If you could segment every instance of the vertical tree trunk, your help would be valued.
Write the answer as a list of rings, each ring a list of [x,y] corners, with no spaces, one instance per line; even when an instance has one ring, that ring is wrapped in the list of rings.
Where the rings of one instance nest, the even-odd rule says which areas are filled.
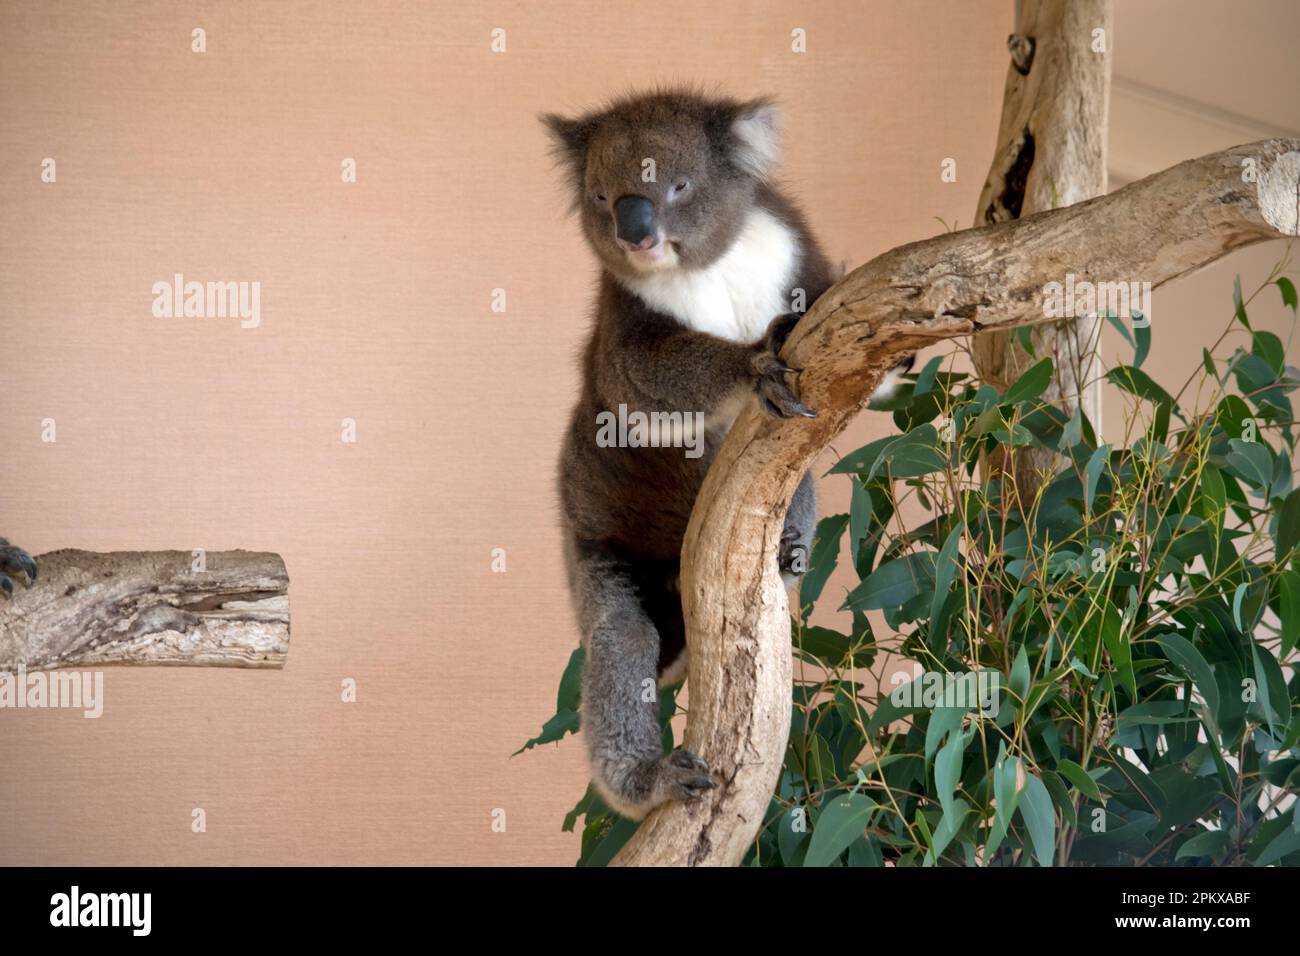
[[[977,227],[1071,205],[1106,193],[1106,144],[1111,68],[1112,17],[1111,0],[1017,0],[1014,34],[1007,40],[1011,55],[995,157],[979,200],[975,222]],[[982,379],[1003,391],[1039,359],[1051,356],[1055,365],[1055,377],[1044,397],[1069,413],[1080,407],[1097,429],[1101,426],[1101,389],[1096,377],[1095,351],[1100,319],[1086,318],[1039,326],[1030,333],[1035,356],[1026,352],[1011,332],[997,330],[977,336],[973,343],[974,365]],[[1022,449],[1016,452],[1014,470],[1017,490],[1027,504],[1041,483],[1039,475],[1056,470],[1055,456],[1044,449]],[[988,462],[990,469],[1001,470],[1005,461],[1000,454]]]

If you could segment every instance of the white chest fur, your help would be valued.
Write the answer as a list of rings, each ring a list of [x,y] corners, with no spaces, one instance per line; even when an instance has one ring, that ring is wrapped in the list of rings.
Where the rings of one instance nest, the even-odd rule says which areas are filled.
[[[796,233],[766,210],[752,211],[732,247],[708,268],[698,270],[670,269],[625,281],[629,289],[654,309],[673,317],[691,329],[743,344],[758,342],[774,317],[791,311],[791,286],[802,255]]]

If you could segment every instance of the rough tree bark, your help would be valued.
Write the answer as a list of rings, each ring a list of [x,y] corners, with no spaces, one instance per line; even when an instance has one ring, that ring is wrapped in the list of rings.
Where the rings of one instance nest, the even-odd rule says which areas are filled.
[[[276,554],[237,550],[206,553],[204,572],[191,571],[191,552],[177,551],[97,553],[78,550],[61,550],[38,556],[39,578],[35,588],[16,587],[11,601],[0,601],[0,671],[114,664],[193,665],[282,668],[287,657],[289,634],[288,577],[283,560]]]
[[[977,206],[975,226],[987,225],[1073,204],[1105,194],[1107,186],[1106,145],[1111,72],[1112,0],[1017,0],[1015,31],[1008,40],[1010,57],[995,155]],[[991,331],[975,337],[971,348],[979,378],[1003,391],[1040,358],[1050,355],[1054,360],[1054,377],[1043,397],[1068,413],[1080,407],[1097,429],[1101,426],[1101,384],[1097,377],[1096,348],[1099,319],[1087,317],[1040,325],[1031,331],[1034,356],[1025,351],[1006,330]],[[1047,449],[1027,448],[1015,452],[1012,470],[1017,490],[1030,501],[1041,483],[1039,476],[1055,472],[1058,457]],[[1006,465],[1000,454],[993,454],[985,466],[997,473]],[[1105,52],[1094,49],[1100,40]]]
[[[1044,285],[1071,272],[1083,281],[1134,279],[1161,285],[1251,243],[1296,234],[1300,203],[1300,141],[1275,139],[1238,147],[1181,164],[1106,196],[1029,217],[902,246],[855,270],[819,299],[797,327],[782,355],[792,366],[804,368],[799,384],[803,400],[818,412],[817,419],[772,420],[754,409],[740,416],[712,466],[696,503],[685,541],[682,586],[690,652],[690,710],[685,745],[708,760],[722,784],[699,803],[665,805],[650,815],[614,861],[626,865],[733,865],[739,862],[761,825],[782,764],[790,717],[791,644],[787,600],[777,572],[776,553],[783,512],[802,473],[862,406],[884,373],[903,355],[939,340],[1044,322]],[[1241,172],[1246,158],[1257,163],[1258,183],[1244,183]]]

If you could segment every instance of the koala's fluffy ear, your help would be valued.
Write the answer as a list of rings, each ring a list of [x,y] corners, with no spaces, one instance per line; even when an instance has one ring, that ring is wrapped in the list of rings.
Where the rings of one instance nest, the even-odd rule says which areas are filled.
[[[569,119],[554,113],[541,114],[539,118],[551,135],[554,155],[564,167],[576,189],[580,191],[583,187],[587,150],[595,124],[587,117]]]
[[[731,124],[731,132],[734,139],[733,158],[741,169],[759,179],[766,179],[777,162],[779,150],[779,111],[774,103],[767,99],[759,99],[743,104],[739,107]]]

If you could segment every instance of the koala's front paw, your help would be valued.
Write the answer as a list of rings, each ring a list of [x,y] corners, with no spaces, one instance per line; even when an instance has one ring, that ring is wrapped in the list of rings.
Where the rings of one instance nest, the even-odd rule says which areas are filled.
[[[798,528],[788,527],[783,531],[778,554],[778,565],[784,579],[789,586],[808,570],[808,550]]]
[[[700,757],[684,749],[678,749],[664,757],[654,768],[653,786],[656,802],[675,800],[690,802],[701,799],[705,792],[715,788],[708,766]]]
[[[796,395],[785,383],[785,375],[789,373],[797,374],[801,370],[793,368],[778,358],[778,354],[800,318],[797,314],[792,313],[776,317],[770,324],[762,344],[755,353],[751,363],[755,376],[755,387],[760,405],[768,415],[785,418],[799,416],[813,418],[816,413],[803,404]]]
[[[787,418],[797,416],[815,418],[815,413],[801,402],[795,394],[784,382],[785,373],[797,372],[771,353],[757,353],[751,363],[755,374],[755,388],[760,405],[766,413],[775,417]]]
[[[28,588],[33,586],[37,578],[38,570],[36,562],[27,552],[10,544],[6,539],[0,537],[0,591],[4,592],[6,598],[13,594],[14,586],[13,576],[26,574]]]
[[[766,331],[763,346],[764,350],[775,355],[779,353],[800,319],[802,315],[795,313],[788,313],[778,316],[771,321]]]

